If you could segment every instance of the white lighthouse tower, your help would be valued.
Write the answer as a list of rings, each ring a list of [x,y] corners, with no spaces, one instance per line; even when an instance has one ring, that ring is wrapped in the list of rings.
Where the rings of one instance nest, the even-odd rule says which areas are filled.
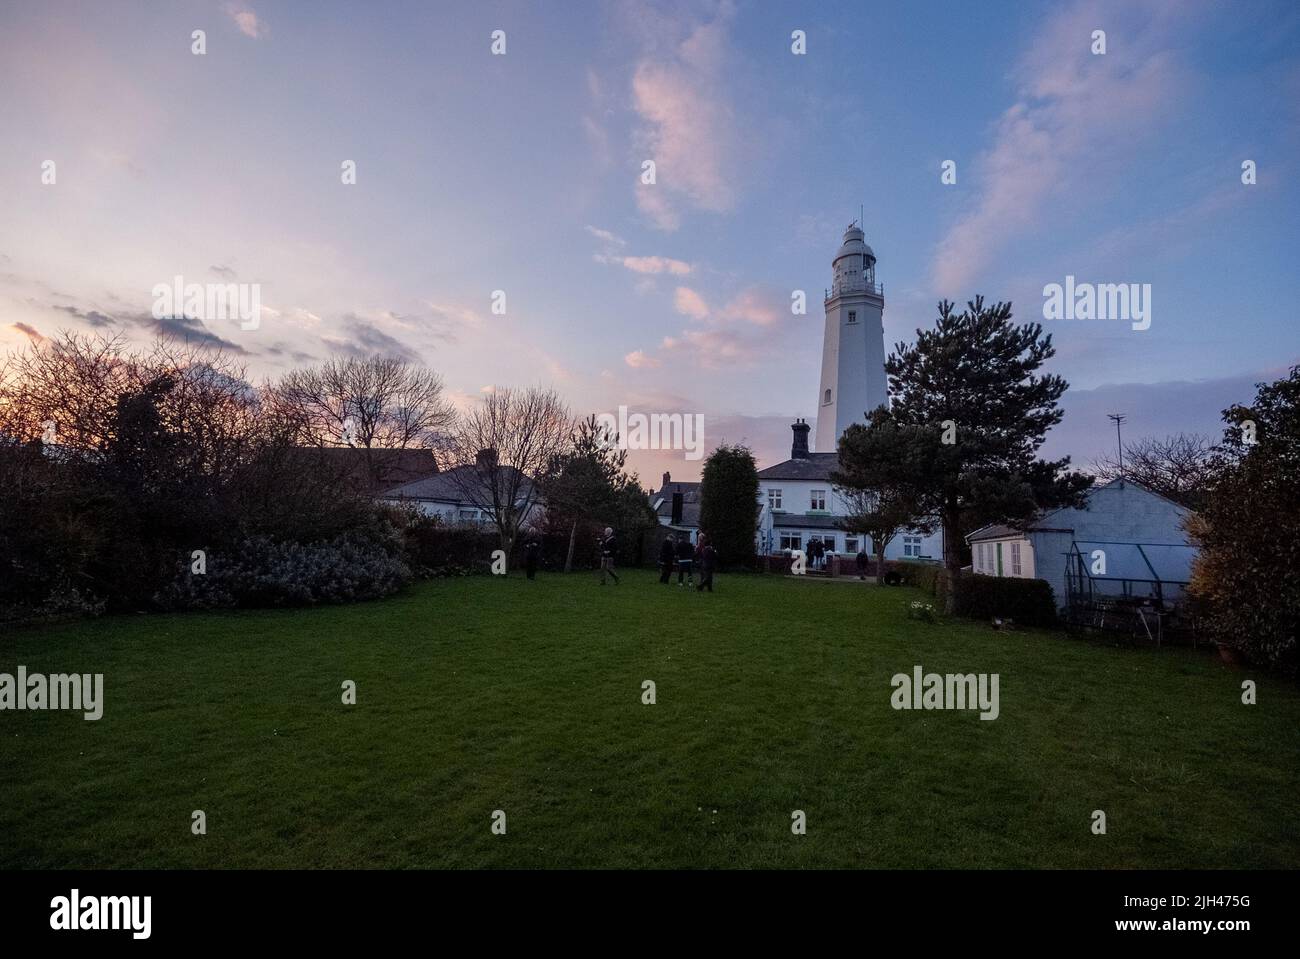
[[[826,293],[821,385],[818,396],[815,449],[819,454],[836,452],[838,439],[851,423],[866,421],[866,413],[888,402],[887,382],[884,370],[883,287],[876,284],[874,253],[864,240],[864,233],[856,223],[850,225],[833,260],[833,285]]]

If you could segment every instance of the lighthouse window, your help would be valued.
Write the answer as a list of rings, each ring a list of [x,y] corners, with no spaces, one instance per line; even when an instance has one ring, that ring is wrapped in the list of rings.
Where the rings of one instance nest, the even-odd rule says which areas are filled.
[[[856,311],[848,311],[848,323],[857,323],[857,316]]]
[[[832,392],[830,389],[826,389],[824,394],[823,404],[830,404],[832,397]]]

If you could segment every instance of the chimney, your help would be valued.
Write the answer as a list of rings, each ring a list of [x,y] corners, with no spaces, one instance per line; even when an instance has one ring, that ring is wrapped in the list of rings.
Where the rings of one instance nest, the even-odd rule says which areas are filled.
[[[662,479],[661,492],[666,491],[671,479],[670,472],[666,471],[662,474]]]
[[[811,427],[801,418],[792,424],[793,436],[791,459],[806,459],[810,458],[808,443],[808,437]]]
[[[671,522],[674,526],[682,524],[684,498],[682,493],[679,489],[672,494],[672,507]]]
[[[476,467],[481,471],[493,469],[497,466],[498,458],[498,451],[494,448],[483,448],[476,455]]]

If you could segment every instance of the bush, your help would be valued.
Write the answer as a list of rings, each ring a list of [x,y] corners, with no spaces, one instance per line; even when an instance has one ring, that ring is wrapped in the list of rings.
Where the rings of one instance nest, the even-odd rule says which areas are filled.
[[[1049,627],[1057,624],[1056,605],[1051,586],[1044,580],[988,576],[962,572],[956,593],[954,613],[963,617],[982,620],[1009,619],[1020,625]],[[948,595],[952,587],[950,574],[944,566],[903,560],[894,567],[903,578],[904,583],[921,589],[934,597],[938,606],[946,606]]]
[[[264,536],[247,539],[232,551],[219,551],[209,555],[205,574],[192,574],[187,556],[181,563],[175,580],[155,597],[156,604],[168,609],[203,609],[241,607],[283,607],[342,603],[379,598],[392,594],[411,580],[413,574],[402,558],[402,541],[393,533],[377,535],[372,530],[344,535],[323,543],[307,545],[290,542],[275,542]]]
[[[999,577],[964,573],[961,577],[957,591],[955,613],[964,617],[988,621],[996,618],[1013,620],[1017,625],[1049,627],[1057,624],[1056,605],[1051,586],[1044,580],[1007,577]]]

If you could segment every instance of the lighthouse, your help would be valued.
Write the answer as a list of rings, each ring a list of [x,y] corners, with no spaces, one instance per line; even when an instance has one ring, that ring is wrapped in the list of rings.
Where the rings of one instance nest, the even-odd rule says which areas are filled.
[[[888,402],[887,382],[884,370],[883,289],[876,281],[876,257],[865,241],[863,230],[854,222],[845,232],[842,243],[833,260],[833,286],[826,292],[822,366],[817,408],[815,450],[819,453],[835,453],[839,437],[851,423],[865,423],[868,412]]]

